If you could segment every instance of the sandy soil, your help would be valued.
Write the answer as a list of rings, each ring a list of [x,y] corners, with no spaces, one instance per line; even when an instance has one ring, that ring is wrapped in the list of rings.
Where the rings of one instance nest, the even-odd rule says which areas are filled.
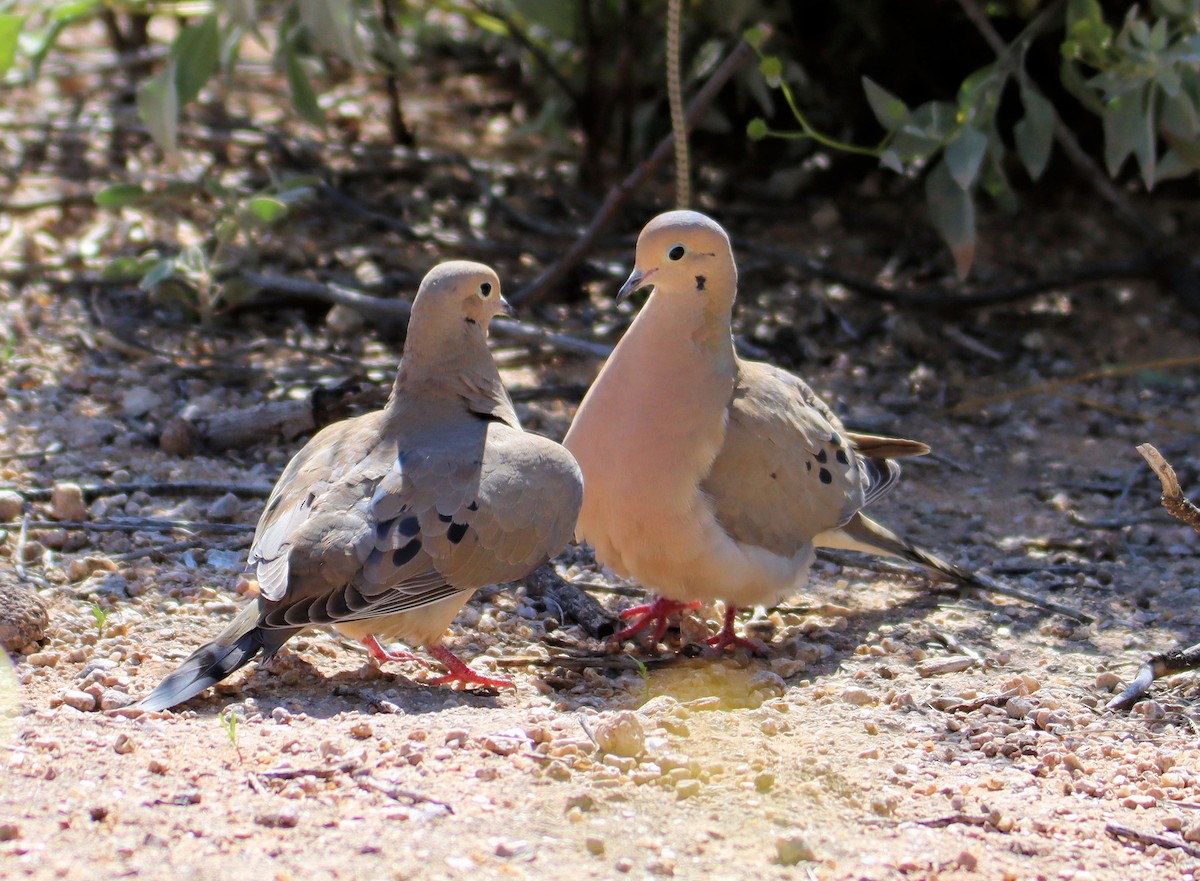
[[[268,486],[303,439],[273,439],[237,452],[172,456],[157,446],[161,430],[189,406],[206,413],[282,399],[355,374],[386,383],[398,349],[368,331],[351,336],[315,309],[272,298],[204,328],[130,288],[49,281],[16,271],[91,239],[119,251],[130,226],[90,207],[22,214],[21,247],[4,251],[5,364],[0,392],[0,478],[22,492],[62,483],[149,486],[27,501],[33,521],[89,519],[93,529],[3,526],[0,588],[35,587],[51,612],[44,638],[19,650],[5,698],[13,707],[0,748],[0,878],[515,878],[610,877],[889,879],[1193,879],[1200,864],[1200,692],[1190,676],[1162,683],[1127,716],[1105,712],[1104,703],[1147,655],[1200,634],[1197,537],[1158,509],[1158,482],[1133,450],[1137,442],[1155,442],[1193,493],[1199,471],[1197,365],[1158,362],[1196,357],[1197,318],[1148,285],[1106,282],[955,320],[897,312],[748,259],[738,332],[744,343],[801,372],[857,427],[918,436],[936,448],[876,510],[877,517],[954,560],[1096,616],[1089,626],[1010,600],[936,591],[922,576],[839,561],[818,562],[811,592],[745,623],[771,646],[766,658],[688,656],[718,608],[684,620],[665,647],[600,645],[526,596],[520,585],[488,592],[470,604],[446,638],[473,665],[512,677],[517,690],[493,695],[430,688],[420,664],[372,666],[361,648],[322,631],[293,640],[269,671],[253,666],[175,713],[145,714],[130,706],[244,603],[239,573],[247,532],[111,531],[119,517],[168,518],[251,528]],[[878,268],[911,224],[907,203],[849,195],[766,213],[715,205],[739,241],[779,241],[851,267]],[[1022,219],[987,218],[980,265],[1045,267],[1132,250],[1108,211],[1082,197]],[[317,209],[266,249],[281,271],[380,269],[419,275],[447,248],[399,243],[393,234],[354,223],[333,224]],[[587,269],[589,299],[527,316],[564,332],[611,339],[629,317],[609,302],[630,249],[617,243]],[[466,174],[413,160],[407,180],[361,185],[384,204],[400,187],[416,201],[466,215],[474,197]],[[598,364],[497,346],[510,385],[519,389],[587,383]],[[585,548],[560,556],[559,570],[619,609],[640,595],[596,568]],[[559,438],[570,420],[571,397],[521,405],[529,425]],[[1194,229],[1195,203],[1160,200],[1161,220]],[[174,493],[161,485],[181,481],[232,484],[238,491]],[[531,278],[537,259],[504,257],[505,277]],[[655,206],[647,193],[620,230],[631,234]],[[489,214],[488,235],[532,238]],[[62,263],[68,276],[94,265],[77,256]]]

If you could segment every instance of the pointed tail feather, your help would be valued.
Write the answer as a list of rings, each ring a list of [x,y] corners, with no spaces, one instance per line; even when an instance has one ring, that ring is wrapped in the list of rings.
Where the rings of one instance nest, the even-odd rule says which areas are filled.
[[[978,588],[991,593],[1017,598],[1030,604],[1087,623],[1095,620],[1092,616],[1066,605],[1040,597],[1025,590],[1000,583],[981,573],[965,570],[915,545],[859,512],[840,528],[822,533],[814,538],[814,544],[821,547],[854,551],[897,558],[919,565],[935,578],[968,587]]]
[[[266,659],[272,657],[287,639],[300,630],[265,630],[257,625],[258,615],[257,602],[250,605],[214,640],[198,649],[173,672],[163,679],[153,691],[139,702],[138,706],[150,711],[158,711],[173,707],[197,695],[244,666],[260,654]]]
[[[813,540],[817,546],[888,556],[914,563],[925,569],[936,578],[962,585],[989,588],[991,584],[990,579],[985,580],[979,575],[956,566],[917,546],[878,523],[860,513],[856,513],[843,527],[819,535]]]

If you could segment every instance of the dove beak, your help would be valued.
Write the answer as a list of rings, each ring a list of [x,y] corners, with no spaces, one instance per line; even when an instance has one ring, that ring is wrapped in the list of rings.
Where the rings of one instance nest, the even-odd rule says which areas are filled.
[[[616,295],[616,301],[621,302],[638,290],[649,285],[648,280],[656,270],[642,270],[635,268],[631,273]]]
[[[514,318],[516,311],[511,302],[502,296],[501,296],[499,301],[500,303],[500,313],[510,318]]]

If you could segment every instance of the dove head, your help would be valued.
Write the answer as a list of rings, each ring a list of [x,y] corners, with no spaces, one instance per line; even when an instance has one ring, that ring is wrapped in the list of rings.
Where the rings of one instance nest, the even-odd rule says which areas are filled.
[[[477,329],[485,334],[492,318],[501,313],[511,315],[511,306],[502,296],[500,282],[494,270],[483,264],[466,261],[449,261],[435,266],[423,279],[413,304],[411,321],[417,334],[440,335],[446,333],[453,335],[464,327]]]
[[[653,287],[660,298],[693,297],[718,305],[731,305],[736,291],[736,269],[728,236],[724,229],[709,217],[695,211],[677,210],[658,215],[645,226],[638,238],[634,269],[617,296],[620,300],[642,287]]]

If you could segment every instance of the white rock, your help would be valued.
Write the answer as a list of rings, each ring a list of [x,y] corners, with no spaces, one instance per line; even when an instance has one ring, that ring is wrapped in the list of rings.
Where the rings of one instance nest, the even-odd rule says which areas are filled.
[[[645,730],[640,717],[631,711],[602,712],[593,723],[593,734],[601,751],[619,756],[638,757],[645,752],[646,739]]]
[[[74,483],[65,482],[56,484],[51,490],[51,507],[53,516],[58,520],[81,521],[87,517],[87,508],[81,487]]]
[[[137,418],[143,416],[162,403],[162,398],[150,388],[143,386],[136,386],[129,389],[122,395],[121,406],[123,415],[128,418]]]

